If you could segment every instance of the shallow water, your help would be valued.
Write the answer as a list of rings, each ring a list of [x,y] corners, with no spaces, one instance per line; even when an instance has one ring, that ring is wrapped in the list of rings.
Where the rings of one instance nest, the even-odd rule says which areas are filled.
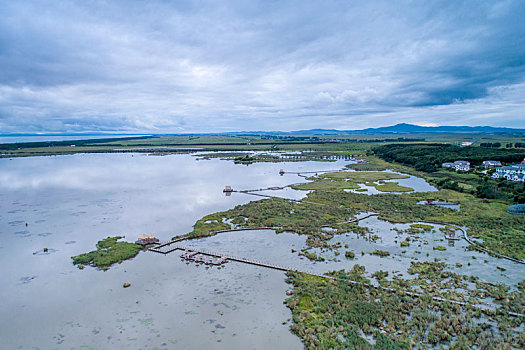
[[[181,261],[178,251],[165,256],[151,252],[142,252],[135,258],[104,272],[88,267],[81,271],[72,265],[70,257],[94,249],[96,241],[119,233],[131,242],[143,233],[155,233],[162,241],[191,230],[192,225],[202,216],[261,198],[239,193],[226,196],[221,191],[227,184],[238,190],[281,186],[306,180],[293,174],[279,175],[279,169],[292,172],[322,171],[343,168],[345,161],[323,162],[258,163],[246,166],[216,159],[200,161],[190,155],[174,155],[155,157],[137,154],[88,154],[71,156],[0,159],[0,273],[2,277],[0,335],[5,348],[77,348],[83,345],[104,349],[141,348],[145,349],[178,347],[186,349],[219,348],[273,348],[300,349],[303,345],[289,330],[290,311],[282,304],[288,289],[283,272],[232,262],[219,269]],[[356,263],[365,265],[370,273],[378,270],[407,271],[412,256],[432,260],[436,257],[445,260],[450,268],[460,273],[472,272],[485,280],[514,283],[521,277],[516,264],[474,252],[465,252],[463,240],[443,252],[431,250],[433,245],[443,244],[441,231],[419,235],[430,243],[420,248],[413,242],[404,255],[394,237],[393,225],[373,217],[360,222],[382,238],[373,244],[352,234],[335,236],[333,240],[347,243],[356,254],[356,260],[344,259],[344,247],[337,258],[331,251],[321,253],[330,261],[313,263],[297,254],[305,245],[305,237],[289,233],[276,234],[270,230],[231,232],[204,239],[186,241],[184,245],[318,273],[339,269],[349,269]],[[262,193],[300,199],[306,192],[287,189]],[[393,256],[386,258],[361,254],[376,249],[389,250]],[[504,273],[496,269],[496,265],[508,269]],[[131,287],[123,289],[123,282],[131,282]],[[455,266],[457,261],[463,262],[462,269]]]
[[[272,347],[301,348],[300,340],[290,333],[287,325],[282,325],[291,315],[282,303],[287,289],[284,273],[251,266],[230,264],[227,269],[210,270],[183,262],[174,254],[163,256],[149,252],[142,252],[134,259],[103,272],[87,267],[81,271],[72,265],[70,257],[94,249],[97,241],[111,235],[125,235],[127,240],[134,241],[141,233],[153,233],[163,240],[189,231],[196,220],[207,214],[259,199],[253,196],[237,194],[227,197],[221,192],[226,184],[238,189],[261,188],[305,181],[293,174],[279,175],[280,167],[292,171],[321,170],[344,166],[344,162],[263,163],[244,166],[216,159],[199,161],[189,154],[155,157],[138,154],[81,154],[83,155],[6,159],[0,160],[0,273],[2,277],[0,337],[7,348],[31,348],[78,347],[85,344],[97,348],[151,348],[177,345],[183,348],[265,348]],[[285,193],[298,199],[306,193],[287,189]],[[131,282],[131,288],[122,288],[123,282]]]
[[[410,192],[430,192],[437,191],[437,188],[429,184],[425,179],[416,177],[415,176],[397,172],[394,172],[390,170],[385,170],[384,172],[394,173],[406,176],[408,178],[400,179],[382,180],[382,182],[395,182],[402,186],[408,187],[414,190]],[[355,189],[345,189],[344,191],[371,195],[385,193],[403,193],[401,192],[383,192],[378,190],[373,186],[368,186],[362,183],[358,183],[359,190]],[[373,184],[380,184],[377,181]]]
[[[443,204],[431,204],[433,205],[454,210],[459,211],[461,210],[459,204],[449,203],[444,202]],[[426,201],[419,201],[421,202],[417,202],[417,204],[422,205],[428,205]]]
[[[380,237],[374,242],[354,234],[345,234],[335,236],[330,243],[342,242],[343,246],[340,250],[341,255],[337,257],[331,252],[327,251],[322,254],[326,259],[335,259],[344,260],[345,243],[349,245],[348,250],[354,251],[356,257],[354,262],[366,266],[367,271],[372,273],[379,270],[398,272],[405,277],[409,277],[407,270],[414,259],[418,261],[433,261],[438,260],[447,263],[447,269],[456,273],[477,276],[483,281],[513,285],[523,280],[523,266],[508,260],[492,257],[485,253],[465,250],[469,243],[462,239],[450,243],[439,229],[442,225],[433,224],[434,229],[430,232],[414,234],[399,233],[393,229],[405,230],[409,228],[411,224],[394,224],[381,220],[376,217],[370,217],[360,222],[359,226],[371,228],[371,235],[376,235]],[[388,258],[368,254],[376,249],[387,251],[391,254]],[[400,243],[407,237],[414,239],[416,235],[420,238],[411,241],[409,247],[400,247]],[[446,246],[446,251],[434,250],[438,246]],[[504,272],[498,269],[497,266],[505,268]],[[460,268],[456,263],[462,264]]]
[[[324,262],[313,262],[299,255],[300,250],[305,247],[306,236],[287,232],[276,234],[273,230],[243,231],[227,232],[211,237],[183,242],[181,246],[242,258],[263,262],[306,272],[319,273],[342,269],[349,270],[356,264],[364,265],[369,274],[381,270],[390,272],[390,277],[394,273],[409,278],[408,269],[413,261],[433,261],[437,259],[446,263],[446,269],[455,273],[478,276],[483,281],[513,285],[523,280],[523,266],[510,261],[496,258],[480,252],[466,250],[467,242],[462,239],[450,243],[439,229],[444,225],[433,224],[433,229],[429,232],[415,234],[399,233],[393,229],[406,230],[411,224],[392,224],[374,217],[360,221],[359,226],[370,228],[370,235],[380,236],[375,242],[367,238],[352,233],[335,235],[329,242],[333,244],[339,242],[343,247],[336,249],[340,254],[336,256],[335,251],[317,248],[310,250],[326,258]],[[377,249],[387,251],[391,254],[388,258],[368,254]],[[400,243],[408,236],[412,239],[409,247],[400,247]],[[343,255],[346,250],[355,252],[355,259],[348,259]],[[446,251],[434,250],[436,246],[446,246]],[[497,266],[505,268],[506,272],[499,270]],[[175,252],[171,254],[179,256],[182,252]],[[456,263],[463,264],[460,268]]]
[[[425,179],[421,178],[411,175],[398,172],[394,172],[386,169],[386,172],[390,172],[406,176],[409,178],[401,179],[387,180],[384,182],[398,182],[399,185],[408,187],[413,188],[415,192],[428,192],[437,191],[437,188],[429,184]]]

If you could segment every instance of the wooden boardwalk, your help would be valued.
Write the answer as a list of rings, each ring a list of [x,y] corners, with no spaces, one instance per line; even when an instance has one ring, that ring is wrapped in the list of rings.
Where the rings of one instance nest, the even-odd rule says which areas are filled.
[[[246,191],[236,191],[237,193],[241,193],[250,195],[255,196],[267,198],[279,198],[291,201],[297,202],[299,203],[303,201],[295,199],[289,198],[285,198],[280,196],[264,195],[266,194],[257,193]],[[257,191],[259,191],[258,189]]]
[[[485,252],[494,256],[525,265],[525,260],[521,260],[511,257],[500,254],[490,250],[473,241],[467,234],[467,230],[464,228],[450,223],[438,221],[420,221],[423,222],[433,224],[446,225],[453,226],[458,230],[462,232],[464,240],[468,243],[474,248],[479,251]]]
[[[362,216],[348,220],[348,221],[339,222],[334,224],[326,225],[321,225],[321,227],[330,227],[334,225],[339,225],[347,223],[353,223],[358,222],[362,220],[366,219],[370,217],[379,215],[379,213],[371,212],[368,213]]]
[[[191,238],[192,237],[179,237],[174,240],[162,243],[148,250],[166,255],[176,250],[181,250],[185,252],[180,256],[186,259],[209,264],[218,265],[228,261],[233,261],[276,270],[281,271],[295,271],[313,276],[335,280],[340,280],[337,278],[308,271],[302,271],[281,266],[248,259],[231,256],[227,256],[219,253],[205,251],[177,245],[171,246],[175,243]],[[376,286],[369,283],[345,279],[345,282],[351,284],[359,284],[369,288],[374,288],[402,294],[416,298],[418,297],[429,296],[429,294],[405,290],[400,290],[383,286]],[[494,305],[482,304],[474,304],[464,301],[458,301],[430,295],[431,298],[436,301],[445,302],[467,307],[474,307],[479,309],[497,311],[497,309]],[[494,253],[485,248],[481,247],[469,239],[465,229],[454,225],[458,230],[462,231],[465,240],[472,245],[479,249],[525,265],[525,261],[522,261]],[[278,229],[282,227],[246,227],[244,228],[236,228],[214,231],[213,234],[236,231]],[[235,192],[270,198],[275,197],[282,198],[282,197],[266,195],[252,192],[282,189],[281,187],[274,187],[270,188],[256,190],[232,191]],[[354,218],[344,222],[336,223],[340,224],[358,222],[367,218],[378,215],[380,213],[370,212],[362,216]],[[508,315],[518,317],[525,317],[524,313],[506,312]],[[292,201],[322,205],[328,205],[323,203],[318,203],[285,198]],[[433,221],[420,221],[423,222],[447,225],[448,223]],[[220,263],[214,263],[206,257],[219,259]],[[458,239],[455,235],[446,238],[451,239]],[[198,255],[202,258],[192,258]],[[328,227],[332,225],[323,225],[323,227]],[[300,173],[295,174],[306,177]]]
[[[239,262],[273,269],[283,271],[288,271],[293,269],[285,267],[272,264],[264,263],[259,261],[242,258],[231,256],[226,255],[216,252],[207,251],[183,246],[177,245],[166,249],[158,249],[158,247],[151,248],[148,250],[155,252],[160,253],[165,255],[174,251],[179,250],[186,252],[191,252],[193,257],[198,254],[216,258],[220,258],[224,260],[224,262],[229,261],[235,261]]]
[[[353,223],[354,222],[358,222],[365,219],[370,217],[379,215],[379,213],[371,212],[369,212],[363,216],[352,219],[347,222]]]
[[[313,276],[334,280],[339,280],[338,278],[308,271],[302,271],[295,269],[248,259],[225,255],[217,252],[212,252],[178,245],[165,250],[155,247],[148,250],[163,254],[167,254],[179,249],[184,252],[181,256],[187,260],[208,264],[216,265],[220,265],[229,261],[234,261],[285,272],[290,271],[294,271]],[[427,296],[429,294],[404,290],[400,290],[389,287],[372,285],[373,284],[347,279],[343,280],[349,284],[362,285],[368,288],[374,288],[384,290],[395,293],[399,293],[416,298]],[[479,309],[497,311],[496,306],[485,304],[474,304],[464,301],[453,300],[435,296],[430,296],[434,301],[445,302],[467,307],[474,307]],[[524,314],[512,312],[507,312],[509,316],[520,317],[524,317]],[[215,261],[203,257],[205,256],[216,259]],[[161,246],[167,246],[166,243]],[[172,242],[167,242],[171,244]]]

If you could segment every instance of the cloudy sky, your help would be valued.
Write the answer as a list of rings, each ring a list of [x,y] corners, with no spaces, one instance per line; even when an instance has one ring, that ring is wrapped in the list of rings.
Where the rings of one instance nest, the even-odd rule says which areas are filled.
[[[525,128],[525,1],[519,1],[253,1],[33,1],[3,0],[0,4],[0,133],[33,132],[84,132],[103,131],[163,133],[256,130],[292,130],[317,128],[358,129],[406,122],[422,125],[487,125]]]

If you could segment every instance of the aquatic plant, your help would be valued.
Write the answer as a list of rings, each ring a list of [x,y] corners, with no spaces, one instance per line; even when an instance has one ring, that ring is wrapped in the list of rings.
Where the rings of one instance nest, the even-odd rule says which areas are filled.
[[[399,185],[398,182],[387,182],[387,183],[375,185],[375,187],[378,191],[385,192],[409,192],[413,191],[413,188],[408,187]]]
[[[349,251],[349,250],[345,252],[345,257],[349,259],[354,259],[355,257],[355,253],[353,251]]]
[[[336,280],[330,280],[289,271],[287,282],[293,284],[294,292],[285,302],[292,312],[293,324],[289,327],[303,342],[306,349],[402,349],[423,348],[524,348],[525,338],[521,329],[523,318],[509,316],[507,311],[522,312],[525,308],[525,281],[519,284],[517,291],[509,292],[507,286],[480,282],[475,278],[444,271],[445,264],[438,262],[412,263],[411,270],[414,278],[404,279],[396,276],[391,280],[386,279],[388,272],[378,271],[372,275],[378,282],[380,287],[364,284],[349,283],[349,280],[366,281],[364,266],[357,265],[350,271],[335,271],[329,274]],[[466,300],[479,303],[480,298],[495,298],[500,304],[496,311],[485,310],[445,302],[431,298],[430,293],[435,296],[457,300]],[[415,287],[427,290],[428,294],[415,298],[405,293]],[[476,289],[467,288],[467,282],[476,283]],[[451,291],[450,287],[463,289],[463,293]],[[367,338],[372,338],[375,344],[371,344]]]
[[[385,257],[390,255],[391,254],[387,251],[379,250],[377,249],[373,251],[369,254],[374,255],[376,255],[381,257]]]
[[[107,267],[118,262],[135,257],[141,249],[141,246],[133,243],[118,241],[118,240],[124,237],[118,236],[113,237],[108,237],[105,239],[98,242],[96,250],[76,256],[71,257],[73,261],[73,264],[92,265],[98,267]]]

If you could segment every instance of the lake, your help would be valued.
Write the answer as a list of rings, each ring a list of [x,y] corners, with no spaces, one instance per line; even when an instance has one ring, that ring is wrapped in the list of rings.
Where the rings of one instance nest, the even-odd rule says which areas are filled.
[[[7,348],[78,348],[83,345],[101,349],[136,348],[150,349],[176,346],[182,348],[302,348],[302,343],[281,323],[292,316],[283,303],[288,287],[284,273],[230,262],[224,269],[207,269],[182,262],[176,253],[165,256],[143,251],[135,258],[104,272],[88,267],[82,271],[73,266],[70,257],[94,249],[97,241],[108,236],[125,235],[127,240],[133,241],[142,233],[156,234],[162,241],[190,231],[195,221],[207,214],[259,199],[254,196],[238,194],[227,197],[221,192],[226,184],[236,189],[264,188],[298,182],[304,179],[292,174],[279,175],[279,169],[284,168],[288,171],[308,171],[340,169],[346,162],[261,163],[245,166],[215,159],[199,161],[190,155],[149,156],[141,154],[81,154],[64,156],[0,159],[0,273],[2,277],[0,337]],[[298,198],[304,196],[306,192],[287,190],[270,192]],[[131,282],[131,288],[122,288],[123,282]]]
[[[201,160],[191,155],[151,156],[125,153],[0,159],[0,272],[2,277],[0,334],[4,347],[26,349],[39,348],[154,349],[158,348],[213,349],[302,349],[302,342],[289,331],[291,313],[283,304],[288,286],[283,272],[233,262],[210,268],[181,260],[178,252],[164,255],[142,251],[136,258],[113,266],[105,272],[90,267],[80,270],[73,266],[70,257],[94,249],[97,241],[108,236],[124,235],[129,242],[144,233],[154,234],[163,241],[190,231],[195,221],[208,214],[228,209],[261,198],[239,193],[225,196],[221,190],[227,185],[239,190],[282,186],[307,180],[294,174],[279,175],[279,169],[294,172],[336,170],[345,167],[346,161],[318,162],[257,163],[247,166],[217,159]],[[405,274],[412,258],[423,260],[443,259],[450,270],[462,273],[472,273],[485,280],[514,283],[520,279],[520,266],[479,253],[465,251],[465,241],[458,241],[445,251],[434,251],[435,245],[445,245],[442,232],[426,233],[403,252],[398,243],[408,235],[392,229],[407,229],[408,225],[394,225],[373,217],[360,222],[382,238],[373,243],[352,233],[335,236],[331,241],[349,245],[356,254],[356,260],[344,259],[344,247],[338,257],[331,251],[317,251],[328,260],[314,263],[297,254],[305,245],[305,237],[290,233],[275,234],[272,230],[230,232],[203,239],[181,242],[186,246],[199,248],[317,273],[350,268],[357,263],[365,265],[368,272],[383,270]],[[286,189],[261,193],[299,199],[308,192]],[[402,185],[413,186],[417,191],[434,190],[424,180],[411,177]],[[392,256],[384,258],[366,254],[375,249],[388,250]],[[507,268],[506,273],[496,269],[496,265]],[[132,284],[129,288],[123,288],[124,281]]]

